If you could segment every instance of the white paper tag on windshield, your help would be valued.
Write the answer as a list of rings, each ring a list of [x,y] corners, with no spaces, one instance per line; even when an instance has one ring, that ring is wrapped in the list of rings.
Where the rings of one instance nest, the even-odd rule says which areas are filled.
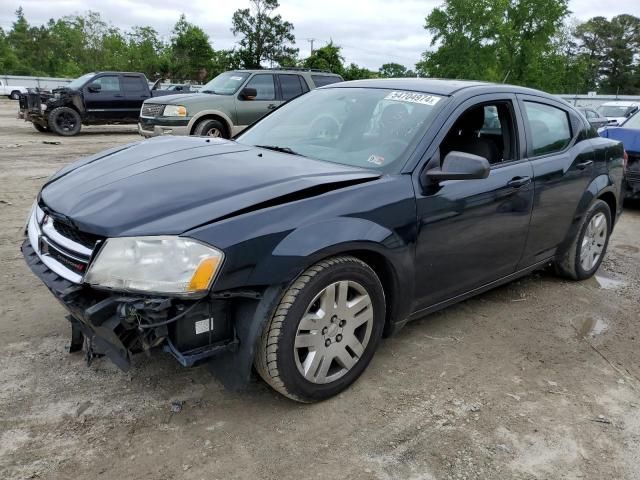
[[[400,101],[420,104],[432,106],[436,104],[440,99],[440,97],[430,95],[421,93],[401,91],[393,91],[388,94],[384,99],[391,100]]]

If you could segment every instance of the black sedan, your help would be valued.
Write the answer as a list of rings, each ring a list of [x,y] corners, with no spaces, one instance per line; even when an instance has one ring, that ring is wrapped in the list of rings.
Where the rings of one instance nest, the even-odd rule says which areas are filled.
[[[623,150],[619,142],[599,137],[583,116],[570,105],[542,92],[508,85],[421,79],[347,81],[313,91],[279,108],[231,141],[203,137],[159,138],[112,149],[64,167],[44,185],[30,214],[22,250],[28,265],[70,312],[73,351],[85,347],[88,360],[103,353],[123,369],[129,369],[134,353],[164,350],[186,366],[206,360],[227,386],[242,386],[250,378],[252,367],[278,392],[305,403],[334,396],[356,380],[370,361],[382,337],[390,335],[407,322],[549,265],[559,274],[579,281],[593,275],[602,261],[612,229],[622,210]]]

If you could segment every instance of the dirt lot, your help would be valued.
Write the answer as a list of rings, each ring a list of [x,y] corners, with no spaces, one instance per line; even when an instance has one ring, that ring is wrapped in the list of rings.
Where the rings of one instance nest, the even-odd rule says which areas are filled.
[[[74,159],[114,145],[139,140],[133,127],[85,128],[79,137],[65,138],[39,133],[15,117],[16,103],[2,100],[0,104],[0,441],[0,478],[148,479],[321,478],[379,479],[572,479],[640,479],[640,351],[636,336],[640,336],[640,207],[630,205],[619,222],[599,278],[579,283],[566,282],[546,273],[536,274],[409,325],[395,337],[384,341],[371,365],[355,386],[335,399],[313,406],[298,405],[279,396],[257,380],[244,394],[225,391],[204,368],[184,369],[168,357],[140,358],[133,372],[126,375],[101,358],[88,369],[81,356],[64,353],[70,331],[63,310],[27,268],[20,255],[21,229],[36,192],[50,174]],[[174,400],[185,402],[180,412],[170,411]]]

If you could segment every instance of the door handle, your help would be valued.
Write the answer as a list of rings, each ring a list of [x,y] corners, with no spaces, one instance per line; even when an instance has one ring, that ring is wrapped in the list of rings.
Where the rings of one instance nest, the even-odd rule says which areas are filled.
[[[593,161],[591,160],[587,160],[589,161],[586,161],[576,164],[576,168],[582,170],[589,166],[593,164]]]
[[[272,110],[276,108],[276,105],[274,104],[269,104],[267,107],[267,109]]]
[[[528,184],[531,183],[531,177],[527,176],[523,176],[525,177],[515,177],[508,182],[506,186],[514,188],[519,188]]]

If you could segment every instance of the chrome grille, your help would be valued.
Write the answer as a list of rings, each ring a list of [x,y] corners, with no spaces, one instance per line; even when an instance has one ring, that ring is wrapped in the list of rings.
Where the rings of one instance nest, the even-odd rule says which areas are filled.
[[[96,243],[101,237],[84,233],[65,223],[55,220],[44,212],[40,207],[36,205],[31,215],[27,228],[28,237],[32,247],[42,261],[48,268],[64,278],[74,283],[81,283]]]
[[[163,111],[165,106],[164,104],[144,103],[141,110],[140,116],[145,117],[151,117],[155,118],[161,115]]]

